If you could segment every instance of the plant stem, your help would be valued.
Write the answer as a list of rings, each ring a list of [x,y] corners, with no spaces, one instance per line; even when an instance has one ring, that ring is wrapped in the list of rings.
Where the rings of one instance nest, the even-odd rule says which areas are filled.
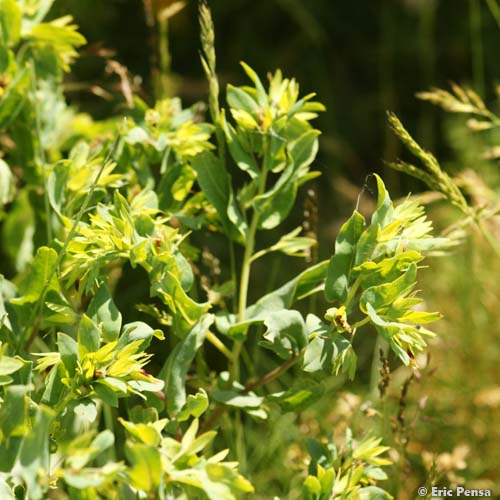
[[[114,434],[116,434],[114,427],[115,416],[113,415],[113,411],[112,407],[105,403],[104,402],[102,408],[104,421],[106,429],[110,430]],[[108,449],[107,453],[109,461],[116,461],[117,458],[116,453],[116,449],[114,445]]]
[[[353,332],[358,328],[365,325],[366,324],[370,321],[370,319],[367,315],[364,319],[357,322],[350,326],[352,327]]]
[[[279,377],[295,364],[299,358],[300,354],[293,354],[290,358],[282,364],[257,380],[246,385],[244,391],[245,392],[249,392],[271,382]],[[224,414],[227,407],[221,404],[219,404],[208,419],[204,423],[202,427],[202,431],[213,429],[218,421]],[[241,461],[242,455],[238,455]],[[241,346],[243,344],[236,344]]]
[[[241,272],[239,292],[238,307],[238,322],[244,321],[248,295],[249,280],[251,267],[251,258],[254,250],[255,242],[255,238],[258,222],[258,215],[254,212],[251,224],[249,230],[246,242]],[[232,381],[239,378],[239,358],[243,343],[239,341],[236,341],[233,348],[232,355],[232,364],[230,373]]]
[[[349,290],[348,295],[344,304],[343,304],[346,310],[346,312],[349,312],[351,303],[355,296],[357,292],[360,285],[360,278],[358,277]]]
[[[229,359],[231,360],[232,358],[232,353],[217,336],[210,331],[208,331],[206,335],[206,339],[217,349]]]
[[[236,292],[237,280],[236,262],[234,242],[230,241],[229,242],[230,267],[231,280],[233,284],[234,290],[235,290],[234,295],[232,298],[232,310],[235,315],[238,311],[238,301]]]
[[[267,384],[280,376],[288,370],[292,366],[293,366],[299,357],[297,354],[292,354],[292,356],[284,363],[268,373],[256,381],[248,384],[245,387],[245,391],[248,392]]]
[[[240,281],[238,307],[238,322],[244,321],[247,304],[249,282],[252,259],[255,246],[255,240],[259,219],[259,212],[254,208],[252,219],[247,236],[246,240],[241,272]],[[265,136],[263,148],[264,152],[264,158],[259,181],[258,196],[262,195],[265,191],[266,185],[268,166],[268,146]],[[239,358],[242,346],[242,342],[236,341],[233,350],[233,361],[230,372],[230,379],[234,380],[239,378]]]

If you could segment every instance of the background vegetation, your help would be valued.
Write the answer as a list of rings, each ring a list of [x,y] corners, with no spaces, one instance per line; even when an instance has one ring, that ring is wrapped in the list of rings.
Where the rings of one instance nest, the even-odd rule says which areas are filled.
[[[289,229],[300,225],[317,236],[320,245],[310,258],[315,262],[330,256],[338,229],[355,207],[360,189],[367,187],[360,204],[361,213],[372,212],[374,185],[365,179],[372,171],[380,172],[393,196],[422,193],[438,232],[461,220],[462,214],[441,200],[426,195],[424,184],[383,164],[405,155],[404,148],[387,125],[386,110],[395,111],[420,144],[433,151],[449,174],[457,177],[476,206],[498,198],[500,187],[498,155],[484,155],[484,151],[499,143],[498,128],[480,135],[465,128],[466,117],[452,115],[415,98],[415,93],[435,86],[448,88],[449,80],[474,88],[493,109],[499,109],[500,6],[496,0],[379,0],[360,2],[280,0],[215,0],[211,2],[216,31],[217,66],[221,84],[244,82],[238,63],[246,60],[260,75],[280,67],[285,75],[296,76],[304,93],[315,91],[327,108],[314,125],[322,131],[317,167],[323,176],[307,185],[288,223]],[[264,439],[258,424],[246,426],[247,460],[240,468],[265,498],[300,490],[299,474],[308,458],[298,443],[333,432],[340,436],[348,426],[359,432],[376,427],[393,448],[389,490],[402,499],[414,498],[415,487],[430,483],[490,488],[500,494],[497,472],[500,468],[500,367],[499,259],[480,233],[472,231],[450,256],[432,259],[418,287],[424,290],[428,309],[441,311],[445,317],[435,328],[439,335],[433,340],[420,377],[411,376],[411,369],[399,368],[386,379],[388,386],[383,416],[366,399],[378,400],[378,360],[373,358],[374,342],[370,340],[359,346],[359,376],[355,383],[334,377],[328,383],[328,398],[300,414],[272,415],[273,433]],[[60,0],[52,8],[50,18],[71,13],[88,42],[64,86],[69,103],[98,120],[119,114],[127,105],[129,86],[149,103],[160,97],[179,95],[185,105],[207,100],[208,89],[200,60],[196,2],[109,0],[104,8],[101,0]],[[300,262],[280,268],[279,258],[270,255],[254,266],[252,298],[259,297],[302,270]],[[129,269],[120,277],[120,304],[124,323],[145,318],[134,306],[149,294],[135,285],[138,271]],[[218,275],[229,275],[229,256],[216,238],[197,242],[206,249],[203,266]],[[160,25],[151,19],[151,11],[171,5],[170,18]],[[16,263],[3,254],[0,273],[12,277]],[[497,216],[488,228],[494,237],[500,238],[500,223]],[[323,305],[311,302],[311,310],[324,310]],[[275,239],[271,231],[266,236],[271,244]]]

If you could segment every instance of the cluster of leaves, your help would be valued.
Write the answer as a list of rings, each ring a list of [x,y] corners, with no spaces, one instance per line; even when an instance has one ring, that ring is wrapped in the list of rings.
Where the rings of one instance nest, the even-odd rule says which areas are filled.
[[[1,401],[0,434],[0,490],[5,498],[22,495],[42,499],[50,489],[65,490],[70,498],[203,497],[231,499],[254,489],[238,470],[238,462],[223,462],[228,452],[210,453],[221,413],[265,419],[271,404],[285,412],[300,411],[322,397],[324,374],[355,376],[357,358],[352,341],[357,331],[373,326],[404,364],[410,364],[432,333],[421,325],[439,318],[438,314],[416,310],[416,270],[424,255],[446,248],[447,240],[433,237],[422,208],[410,199],[395,207],[377,175],[378,203],[369,225],[357,210],[340,230],[332,259],[308,267],[296,277],[251,304],[247,304],[252,263],[272,251],[302,258],[316,242],[295,229],[267,248],[257,249],[257,232],[277,228],[291,212],[299,186],[320,174],[310,170],[318,149],[318,132],[310,123],[324,107],[310,94],[300,98],[298,83],[276,71],[266,87],[249,65],[241,64],[253,85],[226,88],[227,110],[219,106],[211,18],[205,5],[201,11],[204,68],[209,78],[211,125],[204,122],[199,105],[184,110],[179,99],[163,99],[151,107],[136,97],[124,118],[98,123],[75,113],[64,102],[60,81],[83,39],[67,17],[43,23],[51,1],[19,2],[4,0],[0,5],[0,23],[5,44],[0,55],[5,86],[0,101],[0,120],[6,160],[0,160],[2,231],[14,272],[11,279],[0,281]],[[354,447],[349,436],[344,452],[315,448],[309,476],[303,485],[306,499],[361,494],[368,498],[390,498],[373,484],[385,478],[378,439],[368,439]],[[190,232],[219,232],[235,254],[234,245],[241,247],[241,271],[231,276],[234,312],[208,294],[206,302],[200,302],[200,285],[192,268],[200,252],[190,244]],[[122,324],[115,276],[126,264],[141,268],[148,282],[149,302],[141,307],[162,330],[141,322]],[[258,335],[260,347],[272,355],[277,368],[253,379],[240,368],[240,357],[251,331]],[[206,340],[227,357],[227,367],[192,377],[187,391],[187,378],[195,357],[202,359]],[[305,317],[295,306],[299,300],[321,291],[332,304],[322,318],[311,313]],[[300,382],[272,393],[265,386],[295,365],[303,372]],[[166,354],[154,376],[147,372],[150,343],[156,342]],[[238,168],[247,176],[238,186],[232,177]],[[208,431],[198,435],[200,417]]]
[[[332,442],[325,444],[309,439],[307,446],[311,457],[308,475],[303,484],[304,499],[311,500],[325,500],[347,498],[391,500],[393,497],[380,488],[373,485],[378,481],[387,479],[387,475],[381,467],[392,464],[389,460],[379,457],[390,448],[380,445],[380,438],[367,438],[360,442],[354,442],[350,428],[346,432],[344,445],[341,450]]]

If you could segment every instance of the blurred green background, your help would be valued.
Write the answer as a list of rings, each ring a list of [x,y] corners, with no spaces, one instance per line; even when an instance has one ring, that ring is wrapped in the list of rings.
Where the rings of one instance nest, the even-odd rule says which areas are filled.
[[[470,86],[495,108],[495,86],[500,82],[500,3],[496,0],[368,0],[353,2],[326,0],[212,0],[211,4],[216,30],[217,63],[222,89],[228,81],[238,85],[246,81],[238,63],[243,59],[262,75],[279,67],[300,82],[302,93],[315,92],[327,108],[316,124],[322,132],[317,167],[324,175],[305,189],[288,226],[292,228],[303,222],[306,209],[319,241],[318,258],[330,256],[337,229],[356,204],[357,196],[369,172],[381,172],[394,198],[424,189],[418,182],[384,167],[383,160],[393,160],[404,152],[386,126],[386,110],[395,111],[422,146],[432,150],[452,175],[471,168],[477,175],[475,187],[488,186],[498,196],[500,185],[498,164],[481,158],[482,138],[465,131],[462,118],[451,117],[414,97],[416,92],[433,86],[447,87],[449,80]],[[403,402],[400,389],[410,373],[400,368],[393,374],[386,411],[389,416],[386,424],[371,406],[377,407],[376,396],[367,392],[374,339],[360,341],[360,377],[356,384],[344,384],[332,378],[326,400],[302,415],[272,416],[272,433],[263,447],[261,426],[247,426],[248,472],[265,498],[285,494],[297,480],[297,471],[304,469],[303,437],[341,431],[347,424],[361,431],[378,427],[394,447],[395,466],[390,479],[399,499],[413,498],[414,489],[433,476],[438,484],[456,484],[465,481],[469,486],[499,488],[500,450],[499,286],[500,264],[481,238],[473,233],[461,248],[445,258],[431,260],[420,285],[431,309],[443,312],[445,319],[436,327],[441,336],[431,345],[428,366],[419,382],[413,381]],[[54,16],[71,13],[89,42],[66,84],[68,98],[73,104],[98,119],[121,113],[124,103],[118,73],[126,70],[135,91],[150,103],[161,93],[155,87],[155,68],[162,59],[165,71],[162,94],[180,96],[187,105],[206,98],[207,88],[199,60],[197,2],[190,1],[167,21],[168,37],[161,37],[148,18],[148,9],[180,6],[177,2],[156,0],[59,0],[52,12]],[[271,259],[254,270],[252,297],[256,297],[297,270],[301,263],[280,270]],[[439,202],[429,208],[438,230],[457,220],[458,214]],[[110,73],[107,61],[111,58],[124,66]],[[226,255],[221,254],[222,268],[227,268]],[[500,235],[499,221],[491,230]],[[130,303],[138,299],[130,289]]]

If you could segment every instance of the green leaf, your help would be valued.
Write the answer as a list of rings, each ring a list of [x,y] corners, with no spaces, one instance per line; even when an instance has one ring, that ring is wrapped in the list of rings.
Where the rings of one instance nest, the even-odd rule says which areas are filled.
[[[313,314],[308,314],[306,321],[306,330],[310,339],[303,356],[303,370],[307,372],[312,372],[323,371],[329,374],[333,374],[346,373],[353,380],[357,363],[357,358],[350,341],[342,335],[338,333],[334,327],[329,325]]]
[[[21,296],[10,301],[14,304],[21,305],[34,303],[38,301],[45,287],[46,291],[53,290],[60,292],[60,288],[56,273],[53,272],[57,261],[57,254],[55,250],[47,247],[40,247],[37,252],[31,266],[30,270],[23,278],[18,287]]]
[[[1,355],[0,360],[0,376],[9,375],[19,370],[25,363],[20,359],[9,357],[10,356]]]
[[[414,251],[407,251],[384,259],[378,262],[370,261],[365,262],[358,266],[352,269],[352,273],[353,277],[359,277],[362,288],[366,289],[370,287],[380,285],[392,281],[401,275],[412,263],[416,264],[423,259],[422,255],[418,252]]]
[[[215,431],[209,431],[198,436],[193,440],[189,440],[189,442],[186,446],[183,438],[182,444],[181,453],[187,457],[194,455],[205,449],[213,440],[218,433]]]
[[[258,196],[254,199],[255,209],[259,215],[259,228],[269,230],[275,228],[285,220],[293,206],[295,201],[298,185],[297,180],[290,175],[284,173],[272,189],[260,196]]]
[[[6,481],[2,478],[0,478],[0,498],[7,500],[16,500],[16,498],[13,491]]]
[[[3,250],[8,256],[13,263],[18,272],[24,271],[33,258],[34,244],[33,239],[35,231],[35,215],[29,200],[28,191],[22,189],[18,194],[3,224],[2,230]],[[1,113],[1,103],[0,105],[0,115]]]
[[[68,24],[73,20],[70,16],[65,16],[51,21],[37,24],[33,26],[29,33],[27,33],[27,37],[34,42],[31,47],[35,49],[34,56],[37,63],[42,66],[42,70],[51,67],[51,69],[48,73],[44,73],[44,77],[60,77],[59,71],[69,71],[69,65],[77,55],[75,48],[86,43],[85,39],[77,30],[75,25]],[[36,50],[41,48],[42,49],[49,49],[52,54],[48,57],[54,60],[48,64],[42,59],[47,58],[48,54],[46,50],[43,57]]]
[[[249,65],[242,61],[239,61],[245,72],[254,84],[257,92],[257,100],[258,104],[262,107],[266,106],[268,102],[268,97],[264,87],[260,79],[257,74]]]
[[[276,312],[270,312],[264,320],[264,325],[268,328],[263,336],[266,341],[260,344],[277,353],[281,358],[285,359],[289,358],[292,353],[297,354],[302,348],[306,346],[308,341],[305,329],[305,324],[304,320],[299,312],[295,310],[284,310]]]
[[[218,463],[207,463],[205,468],[208,476],[208,481],[203,488],[211,500],[217,500],[237,498],[243,493],[253,493],[254,489],[250,482],[240,475],[236,469],[228,464]],[[213,493],[210,491],[213,487]]]
[[[120,338],[117,345],[117,350],[122,350],[133,342],[140,340],[142,341],[139,348],[140,351],[144,351],[149,345],[153,337],[157,337],[161,340],[165,339],[161,330],[156,330],[151,327],[142,321],[135,321],[135,322],[124,324]]]
[[[117,339],[121,330],[122,320],[122,316],[120,312],[117,308],[114,302],[109,289],[105,283],[102,283],[96,293],[89,305],[87,312],[88,316],[102,329],[103,339],[106,342],[111,342]]]
[[[0,414],[0,427],[3,439],[12,436],[24,436],[27,431],[26,421],[28,416],[29,402],[28,394],[31,388],[24,385],[11,385],[3,389],[4,393],[2,406],[2,410]],[[2,463],[1,470],[4,470]]]
[[[39,404],[36,414],[35,421],[33,427],[24,437],[19,454],[20,475],[24,480],[27,486],[27,496],[31,498],[42,498],[42,495],[47,491],[49,484],[49,439],[50,425],[53,418],[53,411],[49,408]]]
[[[359,489],[359,496],[360,500],[392,500],[393,498],[389,493],[382,489],[378,487],[374,486],[370,486]]]
[[[28,68],[25,68],[18,72],[3,94],[0,98],[0,129],[3,129],[13,123],[23,108],[27,101],[27,92],[30,82],[30,72]],[[10,2],[13,0],[5,0]],[[2,10],[0,7],[0,15]]]
[[[57,336],[57,343],[59,352],[63,363],[70,376],[74,375],[76,370],[79,358],[78,351],[79,353],[79,347],[77,342],[72,338],[66,334],[59,332]]]
[[[317,243],[315,239],[308,237],[302,237],[298,236],[302,230],[301,226],[297,228],[283,236],[282,236],[278,242],[267,249],[265,253],[276,251],[280,251],[290,256],[299,257],[305,257],[309,255],[307,251]]]
[[[169,356],[167,360],[165,382],[166,389],[167,411],[171,416],[175,416],[183,407],[186,403],[186,399],[185,378],[197,351],[203,343],[207,332],[214,321],[214,316],[206,313],[192,329],[184,339],[178,343]]]
[[[379,334],[387,340],[392,349],[405,365],[410,365],[410,354],[413,356],[416,351],[420,351],[425,347],[426,343],[423,337],[433,337],[434,333],[418,325],[414,325],[406,324],[394,321],[386,321],[380,316],[377,313],[370,303],[366,304],[367,313],[371,321],[375,326]]]
[[[0,157],[0,206],[4,205],[12,201],[14,194],[15,189],[14,178],[7,163],[2,159]]]
[[[159,297],[170,309],[173,314],[173,330],[176,335],[184,337],[192,328],[200,318],[210,307],[209,303],[200,304],[196,302],[188,296],[182,285],[177,260],[173,255],[164,254],[154,259],[153,270],[149,272],[151,283],[151,295]]]
[[[80,425],[84,428],[89,428],[92,423],[96,420],[97,414],[97,408],[95,402],[88,398],[83,399],[78,401],[78,403],[74,407],[74,413],[79,426]]]
[[[319,132],[307,126],[308,130],[287,146],[288,155],[286,159],[281,151],[283,147],[283,139],[272,134],[270,136],[270,145],[268,154],[280,169],[282,164],[286,164],[284,171],[271,189],[254,199],[254,205],[259,217],[259,228],[266,229],[271,229],[279,225],[288,215],[294,203],[300,179],[308,173],[308,168],[316,156],[318,147],[317,137]],[[271,170],[277,171],[275,167]]]
[[[68,388],[63,384],[61,380],[64,376],[63,372],[64,368],[59,362],[56,365],[52,367],[48,376],[45,383],[45,389],[41,401],[48,406],[52,407],[56,406],[58,402],[62,400],[63,394]]]
[[[211,397],[216,401],[227,405],[242,408],[258,408],[264,402],[264,398],[258,396],[252,392],[247,393],[243,393],[233,390],[216,390],[211,393]]]
[[[313,129],[306,132],[289,144],[288,149],[296,170],[300,169],[302,170],[313,162],[318,152],[318,137],[321,133],[317,130]]]
[[[353,379],[356,366],[356,358],[350,342],[344,337],[338,334],[335,336],[331,334],[328,338],[317,336],[309,343],[305,351],[303,361],[303,371],[310,372],[324,371],[330,374],[337,374],[341,372],[348,373],[350,378]]]
[[[126,383],[125,386],[125,392],[116,391],[116,389],[105,383],[104,380],[97,380],[92,386],[95,392],[97,397],[105,403],[113,407],[118,407],[119,402],[118,399],[118,395],[122,396],[126,394]]]
[[[348,221],[341,227],[335,245],[335,253],[331,258],[328,267],[325,285],[325,296],[328,301],[332,302],[336,300],[342,303],[346,300],[349,289],[350,276],[354,262],[356,247],[358,241],[362,233],[365,223],[364,217],[356,211],[355,211]]]
[[[18,3],[14,0],[0,0],[0,34],[3,40],[3,43],[8,46],[13,46],[19,41],[21,30],[22,13]]]
[[[47,182],[47,192],[51,206],[56,213],[61,217],[66,198],[66,187],[70,170],[66,161],[61,161],[56,164],[49,175]]]
[[[67,301],[63,294],[55,290],[46,291],[43,312],[43,327],[74,324],[78,322],[80,318],[78,314],[74,311]]]
[[[322,489],[320,481],[314,476],[307,476],[303,484],[303,500],[315,500],[319,498],[319,495],[321,495]]]
[[[159,449],[150,446],[138,443],[133,443],[128,442],[125,451],[127,458],[131,464],[127,470],[127,474],[131,482],[131,485],[138,489],[147,492],[151,492],[159,485],[162,472],[162,467]]]
[[[371,224],[375,226],[379,225],[381,228],[388,224],[391,221],[394,210],[390,197],[381,178],[376,174],[374,174],[377,184],[378,196],[377,207],[375,211],[372,216]]]
[[[86,354],[96,352],[100,346],[100,332],[96,324],[84,313],[80,322],[78,330],[78,351],[81,358]]]
[[[198,182],[206,197],[217,211],[224,230],[227,236],[236,241],[242,242],[245,238],[246,233],[248,229],[245,221],[240,213],[233,196],[230,176],[226,171],[221,161],[211,152],[205,152],[192,159],[192,165],[197,174]]]
[[[322,397],[325,391],[325,388],[323,384],[312,381],[304,381],[293,385],[292,387],[284,392],[271,394],[267,398],[269,401],[277,403],[283,412],[297,412],[302,411],[312,405]]]
[[[232,126],[228,123],[224,116],[223,120],[223,124],[227,145],[232,158],[240,169],[246,172],[253,179],[258,178],[260,172],[255,157],[244,149],[240,141],[237,133]]]
[[[405,296],[414,288],[417,270],[417,267],[415,263],[411,263],[406,272],[398,278],[391,282],[376,286],[371,287],[364,291],[361,296],[359,301],[361,310],[366,313],[368,303],[377,311],[392,304],[397,299]]]
[[[190,417],[199,418],[208,408],[209,403],[207,394],[204,389],[200,388],[195,395],[191,394],[187,396],[187,400],[185,405],[182,409],[177,415],[176,419],[179,423],[185,421]]]
[[[9,65],[12,64],[12,61],[14,58],[13,52],[4,45],[2,45],[4,44],[0,45],[0,73],[5,73],[9,70]]]
[[[377,246],[380,229],[378,225],[370,225],[361,235],[357,243],[356,248],[355,256],[353,265],[358,266],[362,264],[367,261],[371,261],[376,247]]]
[[[227,102],[232,109],[237,110],[242,110],[249,113],[253,116],[257,116],[259,112],[260,107],[257,101],[246,91],[241,88],[228,84],[226,96]]]
[[[3,275],[0,274],[0,329],[5,326],[8,330],[12,331],[12,326],[10,321],[9,316],[5,307],[5,303],[12,298],[13,298],[16,293],[16,289],[12,283],[5,279]]]
[[[128,432],[132,436],[140,441],[145,444],[156,447],[160,444],[161,438],[161,434],[154,426],[150,424],[138,423],[129,422],[120,417],[118,419]]]

